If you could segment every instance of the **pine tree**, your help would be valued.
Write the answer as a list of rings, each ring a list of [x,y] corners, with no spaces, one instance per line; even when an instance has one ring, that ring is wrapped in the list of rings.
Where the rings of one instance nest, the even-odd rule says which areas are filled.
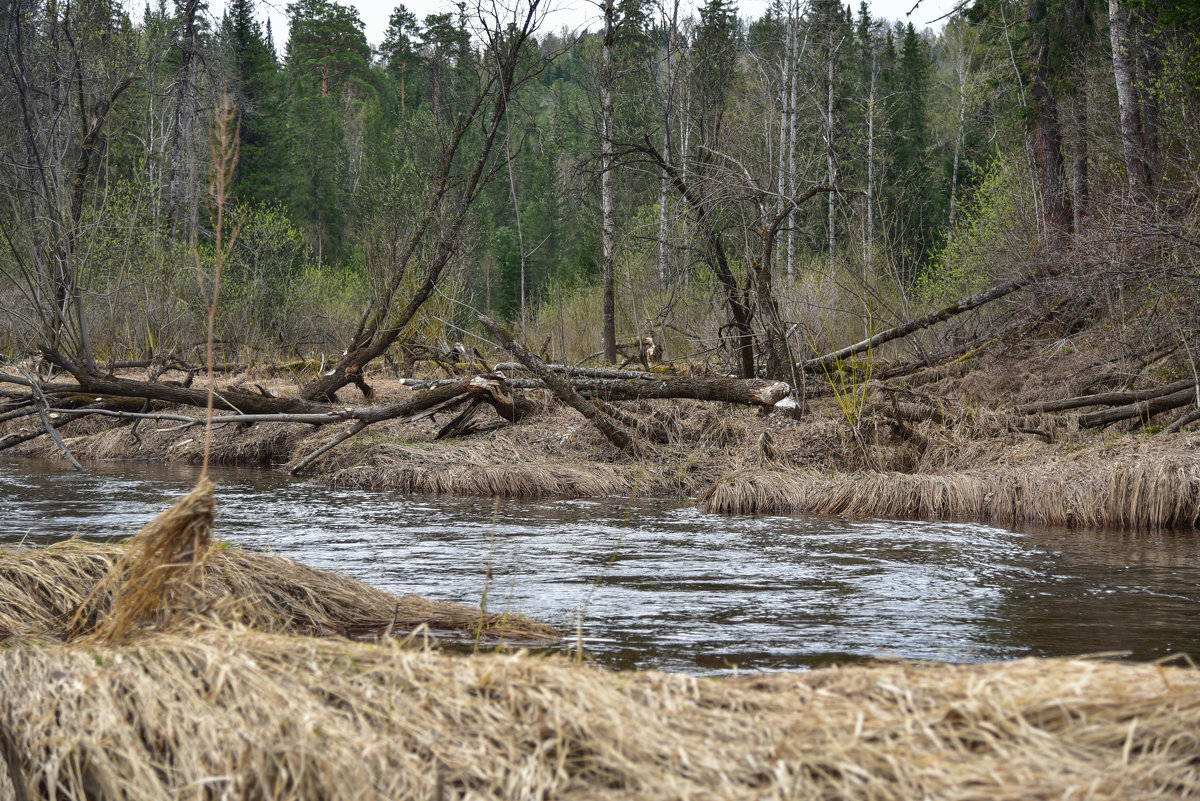
[[[291,27],[286,59],[289,97],[289,185],[288,200],[302,226],[318,261],[339,261],[344,255],[351,178],[361,171],[352,169],[355,163],[349,158],[347,131],[352,120],[360,125],[364,99],[374,92],[369,80],[370,49],[356,11],[325,0],[301,0],[288,6]]]
[[[234,193],[239,200],[253,202],[275,202],[281,194],[280,175],[283,164],[280,158],[282,134],[279,124],[278,66],[258,22],[254,17],[252,0],[231,0],[222,28],[232,63],[235,114],[238,121],[239,157],[234,180]]]
[[[402,119],[420,103],[421,95],[417,76],[419,59],[417,46],[421,33],[416,16],[403,5],[398,5],[391,15],[385,37],[379,51],[386,71],[396,82],[399,88],[399,114]]]

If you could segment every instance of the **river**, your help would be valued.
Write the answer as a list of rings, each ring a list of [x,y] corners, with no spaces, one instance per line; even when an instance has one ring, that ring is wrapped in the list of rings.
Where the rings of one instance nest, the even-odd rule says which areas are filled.
[[[1117,652],[1142,661],[1185,652],[1200,657],[1200,537],[1193,533],[1015,531],[971,523],[856,520],[804,516],[724,517],[703,514],[687,503],[650,499],[516,501],[340,490],[299,482],[272,471],[217,469],[218,535],[230,542],[350,575],[386,590],[478,605],[486,588],[489,611],[516,611],[560,626],[603,666],[703,673],[804,668],[871,657],[965,662]],[[0,458],[0,542],[44,544],[77,534],[90,540],[129,536],[191,486],[198,472],[191,466],[105,462],[79,475],[55,462]]]

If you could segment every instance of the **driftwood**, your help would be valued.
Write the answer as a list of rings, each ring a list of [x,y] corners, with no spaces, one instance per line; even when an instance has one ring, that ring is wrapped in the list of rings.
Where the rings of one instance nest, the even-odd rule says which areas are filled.
[[[494,335],[501,345],[528,369],[544,382],[551,391],[562,401],[578,411],[596,426],[607,439],[622,450],[631,450],[634,446],[634,442],[630,434],[614,424],[594,405],[579,395],[569,382],[546,369],[542,360],[518,343],[504,327],[485,315],[477,315],[478,321]]]

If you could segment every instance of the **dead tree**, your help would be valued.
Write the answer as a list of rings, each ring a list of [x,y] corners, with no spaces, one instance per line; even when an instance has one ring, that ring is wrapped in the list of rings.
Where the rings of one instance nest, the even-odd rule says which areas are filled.
[[[0,217],[0,228],[18,277],[12,284],[23,293],[29,316],[25,321],[32,333],[54,348],[70,348],[86,369],[95,370],[83,305],[77,247],[86,189],[102,146],[104,128],[114,104],[138,79],[132,75],[100,82],[89,72],[97,55],[95,32],[87,28],[93,23],[87,12],[70,4],[42,7],[29,0],[13,0],[3,6],[3,52],[0,73],[9,90],[0,93],[0,122],[6,147],[0,147],[0,183],[11,209]]]
[[[540,72],[541,63],[530,66],[527,54],[529,44],[543,15],[539,0],[528,0],[522,20],[509,26],[500,17],[480,17],[483,27],[486,74],[469,107],[456,118],[433,172],[421,215],[393,267],[392,275],[382,297],[368,307],[340,361],[301,390],[301,398],[312,401],[332,401],[337,390],[352,382],[368,363],[384,354],[398,339],[437,286],[452,257],[457,253],[469,210],[496,173],[491,158],[496,141],[506,122],[509,99],[517,88]],[[399,289],[411,263],[433,239],[433,254],[425,267],[422,279],[415,293],[400,306]],[[467,164],[466,146],[471,137],[478,136],[478,152]]]

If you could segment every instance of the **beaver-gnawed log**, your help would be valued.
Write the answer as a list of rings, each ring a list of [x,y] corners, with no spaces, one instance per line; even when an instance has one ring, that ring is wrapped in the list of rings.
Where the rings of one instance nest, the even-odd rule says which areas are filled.
[[[620,380],[570,377],[569,383],[572,388],[586,397],[597,397],[609,401],[671,399],[687,399],[766,406],[772,406],[791,392],[790,386],[785,382],[755,379],[693,379],[674,377],[657,377],[644,373],[636,373],[637,378]],[[432,388],[459,384],[461,379],[445,379],[429,381],[404,379],[405,385],[415,388]],[[509,379],[505,385],[511,389],[544,389],[547,385],[540,379]]]

